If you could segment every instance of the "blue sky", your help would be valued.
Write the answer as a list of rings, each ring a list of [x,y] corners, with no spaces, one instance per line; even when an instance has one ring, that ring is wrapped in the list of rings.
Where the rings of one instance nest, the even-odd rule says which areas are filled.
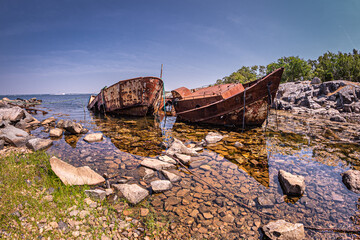
[[[96,0],[0,0],[0,94],[63,93],[84,93],[97,92],[103,87],[124,79],[140,76],[159,76],[161,63],[165,65],[163,77],[166,89],[170,90],[182,86],[193,88],[213,83],[218,79],[228,75],[242,66],[266,65],[283,56],[299,56],[305,59],[314,59],[328,51],[350,52],[354,48],[360,49],[360,0],[305,0],[299,1],[255,0],[241,1],[184,0],[180,1],[166,0],[141,1],[137,0]]]

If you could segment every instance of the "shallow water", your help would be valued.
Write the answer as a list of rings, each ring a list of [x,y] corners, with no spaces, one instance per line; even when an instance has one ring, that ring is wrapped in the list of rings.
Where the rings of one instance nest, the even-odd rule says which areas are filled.
[[[84,136],[66,136],[56,140],[48,152],[76,166],[88,165],[100,173],[109,173],[112,182],[117,182],[126,177],[131,182],[137,183],[149,188],[150,181],[142,180],[140,163],[144,157],[156,157],[164,151],[162,142],[167,143],[175,137],[189,144],[198,143],[212,130],[227,136],[218,143],[207,146],[191,164],[189,168],[208,183],[240,201],[264,213],[293,222],[300,222],[306,225],[321,227],[356,228],[358,195],[348,190],[341,181],[341,173],[351,168],[358,168],[360,152],[358,147],[346,145],[342,146],[321,144],[305,134],[285,133],[281,131],[270,131],[264,132],[263,128],[249,130],[244,133],[231,129],[190,125],[176,122],[174,117],[168,117],[158,121],[153,118],[114,118],[110,116],[96,116],[84,108],[90,95],[48,96],[37,97],[44,100],[41,108],[50,110],[46,116],[39,114],[33,115],[40,120],[53,116],[57,118],[75,119],[80,122],[92,132],[104,132],[104,141],[97,143],[88,143],[82,140]],[[213,236],[226,239],[235,239],[240,237],[257,239],[261,237],[260,226],[271,220],[224,197],[221,193],[210,188],[183,168],[171,170],[182,177],[182,181],[175,184],[171,191],[151,195],[147,200],[153,208],[170,219],[172,229],[185,237],[209,238]],[[283,195],[277,176],[280,169],[306,177],[306,193],[300,198],[289,199]],[[318,232],[306,230],[308,237],[319,239],[333,239],[337,237],[345,238],[354,236],[328,232]],[[304,124],[298,121],[286,119],[283,125],[296,127]],[[42,137],[49,137],[40,127],[32,133]],[[159,172],[155,179],[165,179]],[[240,147],[234,147],[236,142],[240,143]]]

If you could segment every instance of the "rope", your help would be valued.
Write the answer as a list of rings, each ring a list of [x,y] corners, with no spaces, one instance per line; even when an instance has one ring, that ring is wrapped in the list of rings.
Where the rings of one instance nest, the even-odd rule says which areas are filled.
[[[231,201],[235,202],[244,207],[261,216],[272,219],[273,220],[280,220],[280,219],[270,215],[261,212],[256,209],[253,208],[233,197],[228,196],[225,192],[218,188],[211,185],[207,182],[197,175],[182,163],[177,157],[167,154],[165,154],[175,160],[178,163],[189,172],[196,178],[202,182],[210,188],[222,194],[223,196]],[[311,226],[308,226],[303,224],[305,229],[320,231],[329,231],[341,233],[350,233],[360,235],[360,229],[358,230],[352,229],[332,228],[323,228]],[[231,189],[225,189],[229,192],[235,196],[237,195],[230,190]]]

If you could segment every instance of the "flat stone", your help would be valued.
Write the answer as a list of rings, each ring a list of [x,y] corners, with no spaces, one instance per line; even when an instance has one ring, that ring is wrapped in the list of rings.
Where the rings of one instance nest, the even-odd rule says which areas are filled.
[[[175,155],[182,163],[188,165],[186,164],[190,164],[191,160],[191,156],[179,153],[175,153]]]
[[[104,182],[105,180],[103,177],[95,172],[87,166],[81,167],[75,167],[53,156],[50,160],[50,164],[52,169],[54,172],[61,180],[65,185],[95,185]]]
[[[272,207],[274,203],[268,198],[266,197],[261,196],[257,198],[259,205],[263,207]]]
[[[190,192],[190,190],[188,189],[181,189],[177,192],[176,196],[179,197],[183,197],[189,194]]]
[[[204,214],[203,212],[203,215],[205,219],[209,219],[213,218],[213,215],[210,213],[205,212]]]
[[[168,180],[172,182],[176,182],[181,180],[181,177],[171,172],[165,170],[161,170],[161,171]]]
[[[47,125],[56,121],[57,120],[53,117],[49,117],[51,118],[48,118],[42,121],[41,124],[43,125]]]
[[[213,144],[218,142],[222,140],[223,138],[223,136],[219,133],[213,132],[209,132],[205,138],[206,143],[209,144]]]
[[[181,199],[176,197],[170,197],[166,199],[166,203],[170,205],[176,205],[180,203],[181,201]]]
[[[235,218],[230,214],[228,214],[226,215],[220,219],[224,222],[231,223],[235,221]]]
[[[144,199],[149,195],[149,192],[145,189],[136,184],[114,184],[113,187],[114,187],[116,191],[121,192],[122,196],[123,196],[131,203],[135,205],[136,204],[140,202]]]
[[[198,156],[199,154],[193,149],[187,147],[179,140],[175,138],[174,139],[174,140],[170,147],[166,152],[169,155],[174,155],[175,153],[179,153],[192,156]]]
[[[103,140],[103,134],[101,133],[91,133],[93,134],[88,134],[84,137],[84,141],[91,142],[98,142]]]
[[[157,180],[152,182],[151,181],[151,186],[153,191],[156,192],[161,192],[169,190],[172,188],[172,185],[170,181],[166,180]]]
[[[343,196],[335,193],[333,191],[331,194],[332,198],[334,201],[343,202],[344,200]]]
[[[161,161],[162,160],[146,158],[140,163],[141,165],[149,168],[154,169],[159,171],[160,170],[166,169],[175,168],[175,166],[176,165],[165,162]]]
[[[149,168],[144,167],[144,174],[143,179],[146,180],[151,178],[154,177],[156,172],[153,170]]]
[[[100,190],[101,189],[96,189],[94,190],[85,190],[85,194],[91,198],[92,200],[99,201],[103,201],[106,197],[106,191]]]
[[[285,171],[281,170],[280,170],[278,175],[279,181],[281,185],[284,192],[284,194],[294,196],[300,196],[304,193],[305,189],[305,181],[303,176],[294,175]]]
[[[147,216],[149,213],[149,209],[145,208],[141,208],[140,211],[140,215],[143,217]]]
[[[342,174],[342,180],[348,189],[356,193],[360,193],[360,171],[356,170],[348,170]]]
[[[49,147],[53,144],[53,141],[49,139],[45,139],[35,138],[34,139],[30,139],[26,144],[27,147],[32,150],[35,151],[43,150]]]
[[[263,230],[266,236],[273,240],[301,240],[305,238],[305,235],[304,228],[303,224],[298,223],[294,224],[287,222],[284,220],[276,220],[278,221],[273,221],[262,227]]]
[[[55,129],[51,129],[49,133],[50,137],[61,137],[63,133],[63,130],[59,128],[53,128]]]
[[[165,156],[159,156],[158,159],[164,162],[166,162],[172,164],[177,164],[176,160],[175,160],[172,158],[168,156],[164,155]]]

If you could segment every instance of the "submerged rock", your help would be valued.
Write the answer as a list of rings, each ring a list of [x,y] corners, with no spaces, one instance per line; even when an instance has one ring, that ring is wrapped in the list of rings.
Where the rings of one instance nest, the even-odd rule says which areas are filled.
[[[81,167],[75,167],[53,156],[50,160],[50,164],[52,169],[56,175],[60,178],[65,185],[95,185],[104,182],[105,180],[102,176],[98,174],[87,166]]]
[[[155,159],[145,158],[140,164],[145,167],[152,168],[150,169],[160,170],[172,168],[175,168],[175,165]]]
[[[114,184],[113,186],[117,192],[120,192],[122,196],[123,196],[131,203],[135,205],[136,204],[140,202],[144,199],[149,195],[149,192],[136,184]]]
[[[181,180],[181,177],[171,172],[164,170],[161,171],[168,180],[172,182],[176,182]]]
[[[160,192],[166,191],[171,189],[172,187],[172,185],[170,181],[168,180],[158,180],[151,182],[151,185],[152,189],[155,193]]]
[[[304,177],[302,176],[294,175],[285,171],[281,170],[280,170],[278,175],[279,181],[285,194],[287,195],[296,196],[300,196],[304,193],[305,189],[305,184]]]
[[[174,139],[174,140],[170,147],[166,152],[166,153],[170,155],[174,155],[175,153],[179,153],[188,155],[193,156],[198,156],[199,154],[193,149],[187,147],[179,140],[175,138]]]
[[[34,151],[37,151],[45,149],[49,147],[53,144],[53,141],[49,139],[33,138],[35,139],[30,139],[26,144],[26,146],[30,149]]]
[[[84,140],[88,142],[93,142],[102,141],[103,137],[103,134],[101,133],[92,133],[94,134],[89,134],[84,137]]]
[[[205,138],[206,143],[209,144],[213,144],[218,142],[222,140],[224,136],[223,136],[219,133],[213,132],[209,132]]]
[[[49,133],[50,137],[61,137],[63,133],[63,130],[59,128],[53,128],[55,129],[51,129]]]
[[[360,193],[360,171],[356,170],[348,170],[342,174],[342,180],[348,189],[356,193]]]
[[[273,240],[300,240],[305,238],[305,235],[304,228],[303,224],[298,223],[294,224],[287,222],[284,220],[276,220],[278,221],[273,221],[262,227],[263,230],[266,236]]]

